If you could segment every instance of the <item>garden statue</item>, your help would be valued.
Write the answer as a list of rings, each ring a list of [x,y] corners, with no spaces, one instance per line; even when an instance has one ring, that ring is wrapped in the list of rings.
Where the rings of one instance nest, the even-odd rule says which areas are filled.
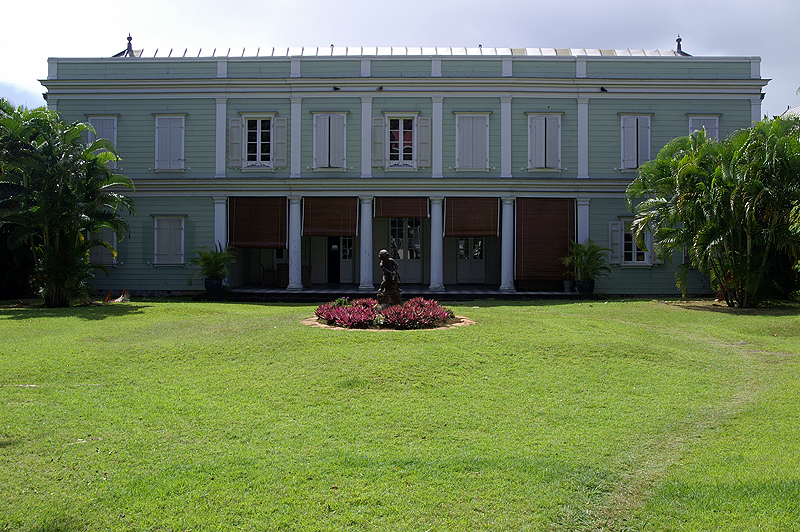
[[[401,303],[400,277],[398,271],[398,264],[389,254],[387,250],[383,249],[379,253],[380,265],[383,275],[382,281],[377,296],[378,305],[382,309]]]

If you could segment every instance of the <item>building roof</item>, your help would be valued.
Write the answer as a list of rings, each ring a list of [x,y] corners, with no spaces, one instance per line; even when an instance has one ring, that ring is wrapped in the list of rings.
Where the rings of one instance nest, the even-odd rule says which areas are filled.
[[[648,57],[660,56],[677,57],[684,55],[672,50],[668,51],[637,49],[562,48],[500,47],[429,47],[422,46],[398,47],[351,47],[330,45],[330,47],[278,47],[235,50],[231,48],[224,50],[216,49],[183,50],[163,50],[157,49],[150,55],[146,50],[136,51],[138,57],[314,57],[371,57],[402,56],[406,57],[423,56],[508,56],[561,57],[594,56],[627,57],[633,56]]]

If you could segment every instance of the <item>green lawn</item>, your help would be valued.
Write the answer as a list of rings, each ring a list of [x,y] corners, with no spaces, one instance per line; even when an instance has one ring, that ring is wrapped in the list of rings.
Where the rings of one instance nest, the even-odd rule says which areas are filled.
[[[440,331],[350,331],[305,327],[300,320],[312,316],[315,306],[138,301],[127,304],[57,310],[0,308],[0,530],[49,531],[114,530],[392,531],[657,530],[790,530],[800,522],[800,310],[796,306],[739,312],[703,304],[678,305],[652,301],[475,303],[446,305],[477,324]]]

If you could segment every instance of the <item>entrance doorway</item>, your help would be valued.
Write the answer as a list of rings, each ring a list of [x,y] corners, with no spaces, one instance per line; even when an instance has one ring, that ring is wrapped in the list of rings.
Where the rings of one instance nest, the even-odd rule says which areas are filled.
[[[354,254],[353,245],[353,237],[337,236],[332,237],[327,237],[327,283],[339,283],[348,284],[354,282],[354,271],[353,258]]]
[[[422,218],[390,218],[390,255],[397,261],[402,282],[408,284],[417,284],[423,282],[422,254]]]
[[[484,284],[486,280],[485,253],[485,239],[482,237],[458,237],[457,284]]]

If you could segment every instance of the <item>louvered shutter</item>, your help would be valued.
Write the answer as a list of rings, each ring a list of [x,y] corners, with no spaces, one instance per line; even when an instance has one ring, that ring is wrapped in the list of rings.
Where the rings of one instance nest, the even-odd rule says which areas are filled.
[[[372,160],[371,165],[373,167],[384,167],[386,164],[386,160],[384,138],[384,117],[372,117],[372,149],[371,156]]]
[[[116,145],[116,119],[112,117],[89,117],[89,122],[94,128],[96,133],[94,135],[90,130],[88,140],[91,143],[98,139],[107,139]],[[116,161],[111,161],[108,165],[110,169],[116,169]]]
[[[530,139],[530,147],[529,168],[545,168],[545,158],[546,152],[545,148],[546,128],[546,116],[535,116],[530,119],[529,131]]]
[[[609,221],[609,247],[611,250],[609,258],[609,264],[622,264],[622,248],[624,225],[622,221]]]
[[[545,167],[550,168],[561,168],[560,153],[560,116],[547,116],[546,119]]]
[[[345,119],[344,115],[330,115],[330,144],[329,153],[330,167],[341,168],[345,168]]]
[[[155,223],[156,243],[154,261],[155,264],[183,264],[183,218],[156,218]]]
[[[319,168],[329,167],[330,119],[329,115],[315,115],[314,120],[314,167]]]
[[[622,160],[623,158],[622,168],[626,169],[631,168],[637,168],[637,117],[622,117]]]
[[[242,167],[242,138],[243,120],[241,117],[229,118],[229,124],[228,163],[229,167]]]
[[[638,157],[636,167],[641,165],[650,160],[650,117],[638,117],[637,122],[638,148]]]
[[[287,121],[286,117],[277,117],[272,120],[273,126],[273,162],[274,168],[281,168],[287,166]]]
[[[488,156],[486,142],[488,134],[488,117],[478,116],[473,117],[472,168],[488,168]]]
[[[431,167],[431,121],[430,117],[419,117],[417,121],[417,147],[418,151],[417,158],[417,167]]]
[[[183,144],[183,117],[156,117],[156,168],[169,170],[184,169]]]

